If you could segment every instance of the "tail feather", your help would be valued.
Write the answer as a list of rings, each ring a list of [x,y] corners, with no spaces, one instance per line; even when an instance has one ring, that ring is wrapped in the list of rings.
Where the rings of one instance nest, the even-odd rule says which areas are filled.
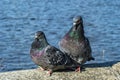
[[[89,60],[87,61],[94,60],[96,59],[92,57],[91,57],[87,59]]]

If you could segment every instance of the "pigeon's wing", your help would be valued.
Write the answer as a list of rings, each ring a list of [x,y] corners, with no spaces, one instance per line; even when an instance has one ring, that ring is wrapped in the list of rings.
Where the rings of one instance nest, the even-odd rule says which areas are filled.
[[[87,37],[85,40],[85,41],[87,48],[87,50],[90,54],[92,51],[90,45],[90,43]]]
[[[48,58],[50,64],[53,65],[57,65],[55,66],[60,65],[64,65],[68,63],[69,61],[68,57],[58,49],[53,46],[47,46],[45,50],[47,58]]]
[[[93,60],[95,59],[92,57],[92,52],[88,38],[87,37],[85,42],[86,44],[86,50],[87,48],[86,52],[87,50],[88,61]]]

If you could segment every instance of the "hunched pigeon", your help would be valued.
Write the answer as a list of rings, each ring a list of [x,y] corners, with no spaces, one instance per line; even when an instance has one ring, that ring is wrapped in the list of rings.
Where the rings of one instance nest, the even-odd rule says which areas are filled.
[[[52,46],[48,43],[46,38],[44,32],[40,31],[37,31],[35,34],[35,39],[32,43],[30,53],[30,55],[34,63],[41,67],[42,69],[47,70],[48,70],[49,75],[51,75],[53,71],[61,69],[71,68],[70,67],[72,68],[74,65],[74,64],[71,58],[67,55],[62,52],[57,48],[53,46]]]

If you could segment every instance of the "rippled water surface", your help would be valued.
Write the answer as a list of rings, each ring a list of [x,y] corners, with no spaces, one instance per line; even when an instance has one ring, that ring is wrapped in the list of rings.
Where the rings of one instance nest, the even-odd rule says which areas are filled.
[[[1,0],[0,3],[0,70],[1,72],[6,71],[35,68],[36,67],[34,63],[32,61],[29,55],[30,46],[32,41],[33,41],[34,33],[39,30],[40,30],[44,31],[47,37],[49,43],[57,47],[58,47],[57,43],[71,27],[72,25],[72,18],[76,15],[82,15],[83,17],[85,30],[85,34],[89,39],[91,44],[93,55],[96,59],[95,61],[91,61],[91,63],[96,63],[112,61],[120,61],[120,34],[119,36],[120,30],[120,0],[53,0],[55,1],[49,0]]]

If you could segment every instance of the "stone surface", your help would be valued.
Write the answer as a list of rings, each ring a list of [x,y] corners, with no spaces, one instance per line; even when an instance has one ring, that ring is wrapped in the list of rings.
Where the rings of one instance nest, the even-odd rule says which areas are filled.
[[[52,76],[48,76],[46,72],[47,71],[41,71],[37,69],[26,70],[22,70],[16,71],[6,72],[0,73],[0,80],[120,80],[120,62],[116,63],[112,63],[111,61],[111,64],[109,63],[110,64],[106,63],[102,64],[102,67],[101,64],[91,64],[85,65],[85,71],[80,72],[82,73],[71,71],[57,71],[52,74]]]

